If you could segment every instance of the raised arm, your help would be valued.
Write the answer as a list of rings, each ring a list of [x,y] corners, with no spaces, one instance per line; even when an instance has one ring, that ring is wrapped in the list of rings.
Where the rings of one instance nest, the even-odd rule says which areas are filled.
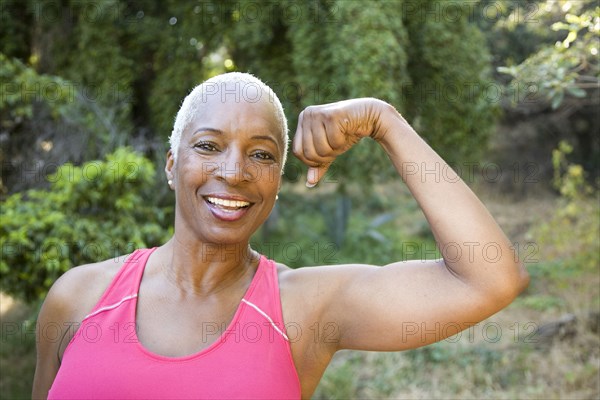
[[[326,105],[310,107],[301,114],[294,142],[294,154],[309,166],[308,185],[316,183],[337,156],[365,137],[370,137],[380,143],[422,209],[431,227],[443,259],[424,261],[402,261],[382,267],[355,265],[309,269],[305,274],[306,281],[319,284],[319,292],[312,297],[319,302],[321,321],[336,323],[339,328],[337,347],[370,350],[400,350],[417,347],[443,339],[484,319],[508,305],[528,284],[528,276],[511,248],[511,244],[483,204],[437,153],[422,139],[392,106],[377,99],[355,99]]]

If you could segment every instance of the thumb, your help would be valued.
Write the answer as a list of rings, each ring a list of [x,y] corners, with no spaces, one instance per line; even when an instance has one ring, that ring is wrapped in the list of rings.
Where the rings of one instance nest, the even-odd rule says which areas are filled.
[[[317,167],[309,167],[308,169],[306,185],[308,187],[313,187],[317,185],[317,184],[325,174],[331,164],[327,163],[328,164],[322,164]]]

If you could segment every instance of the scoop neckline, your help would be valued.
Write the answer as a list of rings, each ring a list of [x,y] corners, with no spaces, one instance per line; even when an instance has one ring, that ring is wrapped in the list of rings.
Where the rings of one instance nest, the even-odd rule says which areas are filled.
[[[134,329],[133,338],[138,349],[147,356],[162,361],[168,361],[175,362],[186,361],[202,357],[215,350],[227,341],[227,337],[231,333],[230,330],[238,321],[246,307],[243,299],[247,300],[252,293],[264,269],[264,265],[266,260],[264,255],[260,254],[259,262],[251,282],[238,304],[235,312],[231,320],[227,325],[223,332],[208,346],[192,354],[181,356],[167,356],[152,351],[145,347],[138,336],[137,329]],[[137,327],[137,307],[141,283],[147,263],[151,255],[157,249],[156,247],[151,249],[137,276],[135,296],[130,312],[133,315],[130,315],[135,327]]]

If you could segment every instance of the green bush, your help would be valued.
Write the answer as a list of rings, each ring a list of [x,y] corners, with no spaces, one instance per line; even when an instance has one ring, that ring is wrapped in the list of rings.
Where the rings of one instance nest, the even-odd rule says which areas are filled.
[[[136,248],[157,245],[167,239],[170,230],[166,229],[167,211],[153,205],[152,192],[155,173],[154,167],[150,161],[127,148],[120,148],[101,161],[90,161],[78,167],[68,163],[58,168],[55,173],[46,177],[50,184],[50,190],[31,190],[11,196],[2,203],[0,238],[2,253],[0,264],[0,290],[28,301],[32,301],[45,295],[52,284],[59,276],[73,266],[98,261],[129,252]]]

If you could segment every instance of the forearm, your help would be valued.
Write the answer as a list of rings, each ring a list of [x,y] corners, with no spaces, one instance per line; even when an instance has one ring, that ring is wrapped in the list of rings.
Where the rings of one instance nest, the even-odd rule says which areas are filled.
[[[426,143],[395,110],[386,108],[382,116],[381,134],[376,139],[384,148],[394,165],[425,214],[448,268],[458,277],[469,284],[501,293],[519,292],[527,284],[526,274],[518,260],[510,242],[485,207],[465,183],[435,151]]]

